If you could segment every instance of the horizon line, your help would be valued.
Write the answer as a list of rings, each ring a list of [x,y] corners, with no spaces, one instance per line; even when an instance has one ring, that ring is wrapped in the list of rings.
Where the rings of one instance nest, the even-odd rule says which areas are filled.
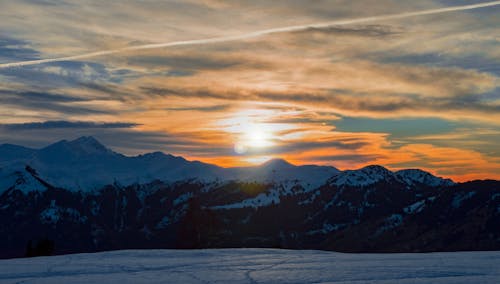
[[[398,169],[392,169],[388,166],[374,163],[354,168],[342,169],[332,165],[309,163],[300,163],[298,164],[290,162],[284,158],[278,156],[270,157],[269,159],[258,164],[253,164],[238,166],[223,166],[216,164],[218,163],[207,162],[197,159],[189,159],[181,155],[172,153],[165,152],[158,150],[154,150],[133,155],[125,154],[116,151],[101,143],[98,139],[91,135],[84,135],[71,140],[65,139],[61,139],[38,148],[34,148],[12,143],[1,143],[0,146],[7,145],[22,147],[36,151],[41,150],[49,146],[62,142],[71,142],[79,140],[83,138],[87,139],[89,138],[93,139],[108,150],[110,150],[114,153],[121,155],[127,158],[132,158],[155,153],[160,153],[164,155],[169,155],[174,157],[181,158],[189,162],[199,162],[208,165],[214,166],[225,169],[240,168],[252,168],[261,167],[270,162],[275,161],[283,161],[295,167],[310,166],[331,167],[336,169],[340,172],[361,170],[361,169],[372,166],[379,166],[395,174],[396,172],[406,170],[419,170],[430,174],[438,178],[450,180],[455,183],[461,183],[474,181],[489,180],[500,181],[499,179],[491,178],[480,178],[465,180],[453,179],[447,175],[443,176],[434,172],[433,170],[425,169],[417,167],[402,168]]]

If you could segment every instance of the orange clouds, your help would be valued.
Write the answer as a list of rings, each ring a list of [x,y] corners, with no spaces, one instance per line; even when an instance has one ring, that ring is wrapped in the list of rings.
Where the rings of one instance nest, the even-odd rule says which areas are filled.
[[[259,150],[241,155],[229,152],[225,155],[214,157],[192,156],[195,158],[225,166],[238,166],[259,163],[272,158],[281,157],[297,164],[321,164],[332,165],[342,169],[348,169],[357,168],[372,164],[382,164],[394,170],[408,168],[423,168],[435,174],[452,178],[457,181],[463,181],[475,178],[500,178],[500,165],[498,159],[488,157],[478,151],[437,146],[430,144],[421,144],[396,145],[390,140],[388,133],[350,132],[344,132],[332,131],[332,127],[314,120],[310,121],[305,120],[300,122],[292,120],[287,120],[286,112],[262,112],[249,110],[247,119],[254,119],[260,123],[264,121],[273,121],[273,115],[279,115],[284,125],[272,132],[273,143]],[[208,143],[203,147],[210,148],[209,143],[213,145],[225,145],[230,149],[231,143],[239,138],[233,137],[234,129],[228,129],[225,136],[223,131],[217,136],[198,133],[197,137],[212,137],[212,141],[204,138]],[[235,120],[237,130],[242,120]],[[298,114],[294,112],[290,115],[296,119]],[[216,130],[204,130],[208,133]],[[236,136],[242,134],[236,131]],[[242,116],[241,112],[235,116]]]
[[[393,21],[384,21],[369,25],[348,25],[269,35],[255,39],[198,46],[125,52],[87,62],[72,61],[0,71],[0,118],[6,123],[54,120],[111,122],[118,121],[137,123],[135,127],[119,133],[120,137],[139,137],[130,148],[116,140],[117,147],[130,153],[159,150],[225,166],[257,163],[269,158],[282,157],[298,164],[312,163],[329,164],[344,169],[379,163],[393,169],[417,167],[460,180],[483,177],[499,177],[500,107],[498,61],[498,17],[492,17],[488,10],[475,10],[468,13],[455,13]],[[79,14],[72,11],[82,3],[66,0],[66,5],[44,6],[26,2],[7,2],[0,4],[0,13],[8,33],[23,36],[22,48],[45,59],[83,52],[178,40],[234,35],[268,28],[441,7],[442,1],[321,1],[228,1],[222,0],[156,1],[87,2]],[[424,129],[439,130],[403,135],[396,133],[399,128],[383,127],[387,120],[399,121],[408,118],[420,119]],[[335,128],[345,117],[377,120],[376,129],[368,127]],[[437,128],[428,118],[455,123],[453,127]],[[69,131],[58,130],[57,135],[72,135]]]

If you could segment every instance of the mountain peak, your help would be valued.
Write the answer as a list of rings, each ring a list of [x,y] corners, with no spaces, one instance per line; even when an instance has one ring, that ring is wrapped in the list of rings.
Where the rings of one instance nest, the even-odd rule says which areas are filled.
[[[260,166],[265,167],[278,168],[287,167],[291,167],[295,166],[293,165],[287,161],[281,158],[276,158],[267,161]]]
[[[87,144],[101,144],[97,139],[92,136],[82,136],[78,138],[71,141],[70,142],[70,143]]]
[[[440,186],[450,186],[454,184],[452,180],[439,177],[435,176],[428,172],[418,169],[406,169],[395,172],[395,173],[398,178],[402,180],[406,183],[411,185],[420,183],[435,187]]]
[[[334,184],[338,186],[346,186],[344,185],[353,186],[364,186],[371,185],[384,180],[389,180],[394,178],[394,174],[390,171],[382,166],[376,165],[370,165],[357,170],[347,170],[342,172],[338,175],[333,177],[329,182],[330,184]]]
[[[378,165],[369,165],[360,169],[361,171],[370,172],[388,173],[390,173],[390,171],[386,168],[382,166]]]
[[[83,136],[73,140],[69,141],[65,140],[60,141],[50,145],[40,150],[42,153],[46,153],[48,156],[53,155],[64,155],[63,152],[67,155],[74,156],[98,155],[107,154],[113,154],[114,152],[103,145],[98,140],[91,136]]]
[[[91,136],[83,136],[69,142],[68,143],[73,149],[78,151],[83,154],[102,154],[111,153],[113,152],[98,141],[98,140]]]

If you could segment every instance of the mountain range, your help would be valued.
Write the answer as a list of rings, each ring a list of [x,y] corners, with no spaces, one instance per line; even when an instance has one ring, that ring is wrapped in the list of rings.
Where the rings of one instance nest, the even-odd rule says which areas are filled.
[[[321,249],[352,252],[397,252],[500,249],[500,182],[491,180],[457,183],[418,169],[410,169],[393,172],[381,166],[374,165],[355,170],[341,171],[333,167],[312,165],[296,166],[280,159],[271,160],[259,166],[249,167],[225,168],[158,152],[130,157],[114,152],[91,137],[82,137],[72,141],[63,140],[40,149],[34,149],[8,144],[0,145],[0,234],[6,238],[0,245],[0,257],[17,257],[25,254],[27,244],[43,239],[51,239],[55,245],[55,253],[85,252],[129,248],[203,248],[226,247],[278,247],[298,249]]]

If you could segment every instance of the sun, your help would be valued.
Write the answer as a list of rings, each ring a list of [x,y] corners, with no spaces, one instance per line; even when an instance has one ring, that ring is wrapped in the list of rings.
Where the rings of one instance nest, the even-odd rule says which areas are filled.
[[[252,125],[250,129],[246,131],[248,132],[246,134],[248,142],[248,143],[251,147],[260,148],[266,147],[271,145],[270,144],[269,133],[266,132],[261,125]]]
[[[251,123],[242,125],[238,134],[238,139],[234,146],[235,153],[242,154],[246,153],[250,150],[256,150],[272,146],[273,145],[272,138],[272,132],[268,129],[267,129],[265,124],[255,123]]]
[[[292,125],[275,121],[281,116],[281,113],[274,109],[266,108],[262,109],[256,108],[243,108],[235,112],[228,114],[225,118],[218,120],[215,126],[218,129],[222,130],[228,134],[227,138],[231,139],[233,149],[236,154],[254,158],[269,154],[269,148],[277,147],[281,144],[280,133],[292,129]]]

